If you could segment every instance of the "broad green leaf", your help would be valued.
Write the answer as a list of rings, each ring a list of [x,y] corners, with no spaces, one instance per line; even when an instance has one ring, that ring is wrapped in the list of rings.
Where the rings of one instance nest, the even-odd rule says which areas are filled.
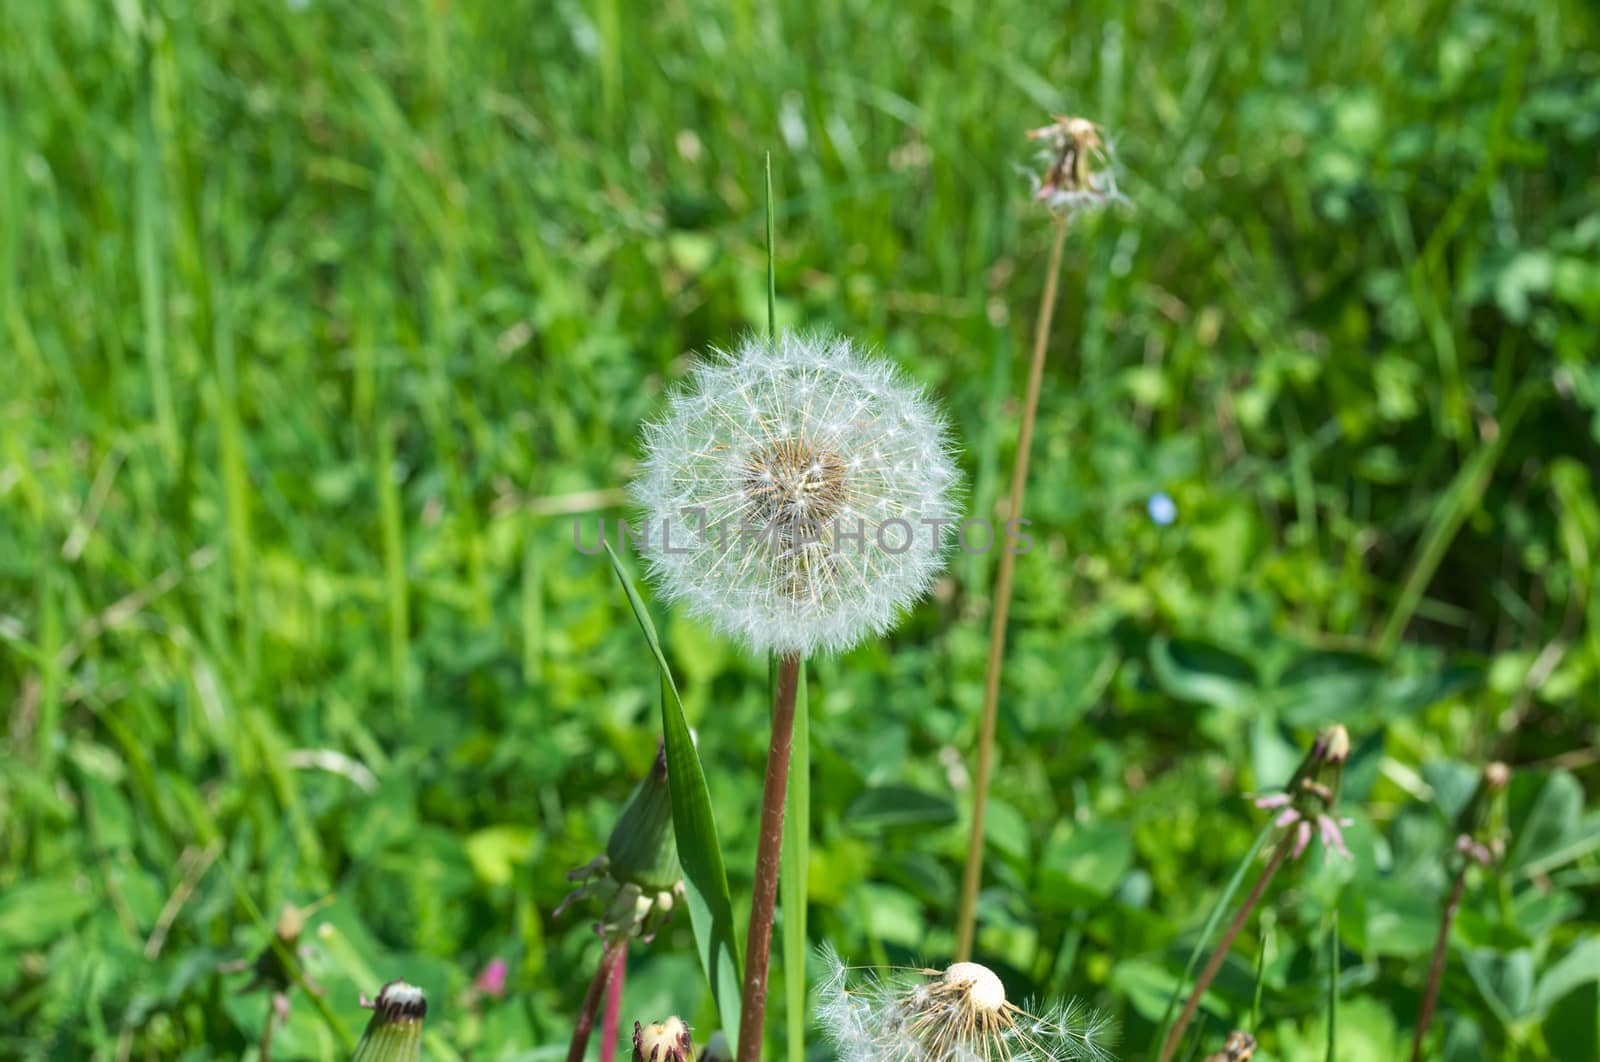
[[[1583,790],[1575,777],[1564,771],[1557,771],[1550,774],[1534,799],[1525,816],[1518,822],[1513,816],[1513,839],[1507,862],[1508,866],[1525,872],[1530,863],[1546,869],[1553,865],[1551,857],[1561,854],[1578,835],[1583,811]]]
[[[1133,839],[1127,829],[1108,823],[1077,826],[1065,822],[1058,824],[1044,850],[1039,871],[1040,906],[1046,910],[1069,910],[1091,901],[1109,896],[1131,864],[1133,857]]]
[[[1257,698],[1257,676],[1250,662],[1217,646],[1191,640],[1173,640],[1161,635],[1152,639],[1149,649],[1151,673],[1164,692],[1181,700],[1210,705],[1230,711],[1242,710]]]
[[[654,626],[640,596],[610,544],[606,543],[607,554],[658,665],[661,693],[661,708],[675,836],[684,873],[686,900],[696,946],[724,1028],[731,1039],[738,1034],[740,1009],[740,961],[730,891],[705,778],[672,676]]]
[[[1511,1027],[1528,1014],[1534,997],[1534,979],[1533,954],[1530,949],[1520,949],[1508,953],[1479,949],[1466,949],[1463,953],[1463,964],[1491,1009],[1504,1026]]]
[[[956,821],[957,810],[951,801],[939,795],[905,786],[883,786],[866,790],[852,802],[845,814],[846,821],[855,828],[872,828],[924,824],[944,824]]]
[[[1564,956],[1547,967],[1539,980],[1534,995],[1533,1011],[1541,1015],[1549,1012],[1553,1006],[1568,994],[1585,983],[1600,981],[1600,936],[1591,935],[1582,940],[1568,951]]]

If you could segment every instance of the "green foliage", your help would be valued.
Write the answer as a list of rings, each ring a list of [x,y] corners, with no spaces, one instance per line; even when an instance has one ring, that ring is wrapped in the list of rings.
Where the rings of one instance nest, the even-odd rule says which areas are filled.
[[[1027,202],[1025,130],[1063,112],[1104,123],[1132,206],[1074,224],[1040,412],[1028,506],[1036,548],[1019,563],[977,950],[1018,996],[1075,994],[1119,1015],[1130,1055],[1149,1043],[1216,898],[1266,820],[1242,796],[1283,783],[1315,727],[1342,721],[1356,744],[1342,794],[1352,861],[1314,855],[1283,870],[1207,996],[1207,1050],[1259,1003],[1260,1060],[1324,1053],[1331,913],[1339,911],[1339,1058],[1391,1058],[1406,1048],[1449,875],[1450,824],[1485,759],[1512,763],[1506,864],[1470,875],[1429,1044],[1449,1059],[1594,1057],[1600,828],[1594,750],[1600,717],[1600,361],[1600,65],[1595,12],[1571,0],[1288,7],[1276,4],[926,2],[332,4],[322,1],[8,4],[0,44],[0,919],[0,1057],[238,1058],[258,1044],[269,1000],[224,966],[262,954],[275,911],[333,896],[307,928],[298,960],[339,1023],[360,1029],[359,999],[398,971],[428,993],[427,1058],[511,1058],[564,1043],[600,947],[584,916],[550,917],[655,753],[661,680],[595,540],[599,518],[613,543],[638,429],[695,352],[766,324],[764,149],[775,153],[777,323],[850,329],[938,392],[951,412],[977,515],[1001,497],[1050,226]],[[870,962],[940,962],[949,954],[982,680],[992,556],[958,554],[935,595],[883,642],[810,666],[809,940]],[[764,664],[658,608],[724,848],[735,924],[749,887],[767,724]],[[624,1015],[717,1025],[688,917],[631,951]],[[345,1057],[335,1025],[296,988],[276,1058]],[[510,963],[504,999],[472,984],[494,958]],[[1156,491],[1176,502],[1170,525],[1146,514]],[[774,986],[773,1028],[797,1003]]]

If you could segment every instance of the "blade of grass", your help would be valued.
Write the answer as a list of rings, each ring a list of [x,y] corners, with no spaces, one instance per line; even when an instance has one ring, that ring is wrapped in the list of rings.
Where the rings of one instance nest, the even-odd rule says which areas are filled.
[[[1255,970],[1255,977],[1249,1022],[1245,1030],[1253,1035],[1259,1026],[1261,1009],[1265,960],[1265,955],[1267,948],[1269,932],[1264,928],[1262,933]]]
[[[394,476],[395,455],[392,424],[381,423],[376,426],[377,440],[375,470],[379,504],[390,670],[396,714],[402,724],[410,720],[410,702],[407,660],[409,651],[409,591],[406,571],[404,519],[399,487]]]
[[[765,156],[765,183],[768,263],[767,316],[769,341],[775,344],[776,340],[775,305],[775,222],[774,218],[771,155],[769,150]]]
[[[1233,874],[1208,915],[1186,965],[1183,976],[1174,987],[1163,1014],[1151,1052],[1153,1056],[1167,1036],[1173,1011],[1201,956],[1206,950],[1224,914],[1229,908],[1248,871],[1273,833],[1275,828],[1269,820],[1260,832],[1250,848],[1237,865]]]
[[[1376,641],[1378,653],[1386,656],[1392,653],[1421,602],[1426,590],[1460,528],[1478,508],[1514,428],[1534,391],[1525,384],[1508,405],[1497,426],[1496,434],[1464,462],[1432,513],[1408,569],[1406,578],[1394,607]]]
[[[1332,913],[1329,948],[1330,968],[1328,991],[1328,1006],[1327,1057],[1328,1062],[1333,1062],[1336,1056],[1336,1040],[1339,980],[1338,911],[1336,907]]]
[[[683,869],[687,906],[699,956],[717,1006],[723,1027],[731,1039],[740,1027],[740,962],[730,893],[709,794],[704,775],[673,679],[651,619],[632,581],[610,544],[605,542],[607,554],[655,658],[660,675],[662,720],[675,836]]]
[[[805,669],[801,666],[796,695],[795,721],[787,793],[787,830],[783,843],[783,858],[780,879],[780,901],[783,914],[786,1021],[789,1062],[805,1062],[806,979],[810,785],[808,696]]]

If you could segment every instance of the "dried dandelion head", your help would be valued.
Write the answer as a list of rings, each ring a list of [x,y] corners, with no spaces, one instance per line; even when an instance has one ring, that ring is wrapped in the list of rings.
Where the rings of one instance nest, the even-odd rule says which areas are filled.
[[[831,950],[823,953],[830,973],[823,987],[818,1019],[843,1062],[1059,1062],[1108,1059],[1112,1028],[1109,1019],[1076,1003],[1052,1007],[1037,1014],[1009,1002],[999,977],[981,964],[960,961],[946,969],[890,972],[852,971]]]
[[[646,1026],[635,1022],[632,1062],[693,1062],[694,1052],[690,1031],[684,1022],[675,1015],[663,1021]]]
[[[1099,126],[1085,118],[1069,116],[1055,116],[1055,120],[1047,126],[1027,131],[1026,138],[1042,143],[1039,161],[1044,168],[1043,176],[1034,175],[1036,199],[1057,213],[1071,213],[1088,209],[1097,209],[1109,203],[1123,201],[1116,184],[1114,155]]]
[[[670,398],[665,416],[645,429],[643,470],[632,491],[644,510],[648,569],[659,590],[758,652],[809,654],[818,650],[841,651],[892,626],[901,611],[924,594],[943,565],[943,552],[953,533],[958,477],[944,420],[923,392],[887,362],[867,357],[845,337],[784,333],[772,342],[755,336],[695,367],[688,385]]]

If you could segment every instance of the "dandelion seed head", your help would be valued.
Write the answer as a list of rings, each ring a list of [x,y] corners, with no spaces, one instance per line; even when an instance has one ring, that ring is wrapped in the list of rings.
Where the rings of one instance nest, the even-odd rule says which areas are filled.
[[[830,972],[823,985],[817,1018],[843,1062],[1099,1062],[1108,1058],[1113,1027],[1107,1018],[1076,1003],[1045,1008],[1019,1007],[1008,1000],[1000,977],[982,964],[962,962],[943,970],[852,970],[830,949],[823,956]]]
[[[758,652],[801,653],[843,650],[892,626],[902,611],[925,594],[940,569],[954,530],[959,479],[945,422],[929,398],[888,363],[867,356],[845,337],[784,333],[774,342],[753,336],[695,366],[688,384],[670,397],[664,416],[645,429],[643,471],[632,487],[653,541],[645,559],[652,580],[665,595]]]

